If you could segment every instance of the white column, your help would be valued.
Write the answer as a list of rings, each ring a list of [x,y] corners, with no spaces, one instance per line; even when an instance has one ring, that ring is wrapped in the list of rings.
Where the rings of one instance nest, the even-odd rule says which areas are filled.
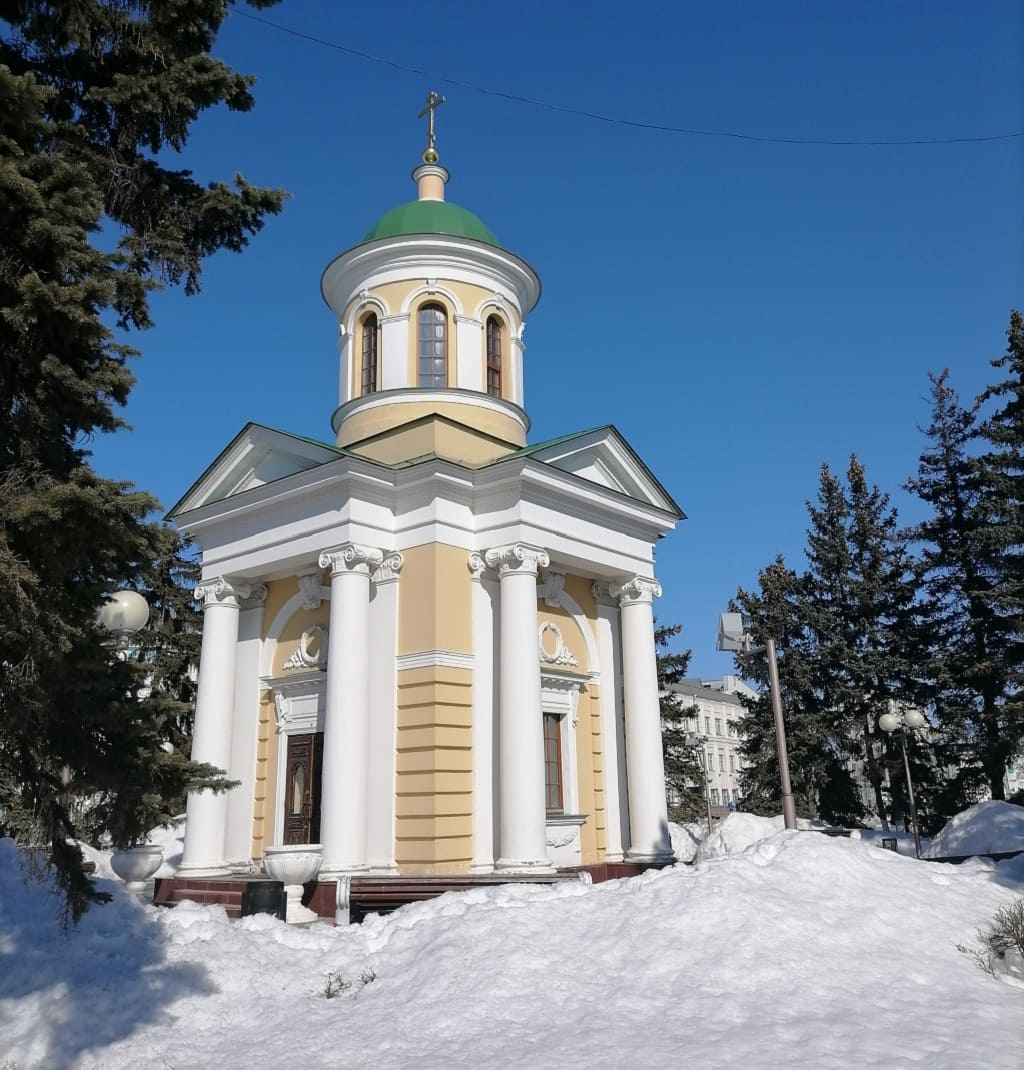
[[[524,403],[524,354],[526,346],[524,341],[525,321],[522,321],[518,333],[512,335],[510,341],[511,354],[510,367],[512,378],[512,391],[509,400],[522,407]]]
[[[353,381],[351,361],[352,357],[352,339],[343,323],[339,322],[339,337],[338,342],[339,360],[338,364],[339,386],[339,405],[343,405],[352,398]]]
[[[620,601],[626,748],[631,843],[626,856],[631,861],[673,861],[668,825],[653,615],[653,598],[660,595],[661,587],[655,580],[636,576],[622,584],[612,584],[609,591]]]
[[[410,318],[409,313],[383,316],[381,322],[380,369],[379,389],[383,390],[405,388],[416,385],[415,380],[410,384],[408,357]]]
[[[348,543],[320,554],[320,568],[331,568],[331,600],[327,670],[321,804],[321,826],[322,860],[321,873],[328,876],[366,868],[369,685],[368,660],[370,573],[384,560],[382,550]]]
[[[487,567],[498,569],[500,585],[500,618],[501,638],[499,679],[500,845],[496,869],[521,872],[551,871],[553,867],[546,854],[546,814],[543,727],[537,616],[537,567],[548,567],[549,557],[544,550],[520,543],[488,550],[484,556]]]
[[[203,601],[204,617],[191,759],[228,771],[231,759],[232,726],[239,619],[239,600],[250,595],[250,587],[221,577],[204,581],[195,589],[195,599]],[[225,856],[226,848],[227,794],[204,790],[189,793],[183,853],[179,873],[183,875],[220,875],[228,872]]]
[[[483,322],[478,318],[458,313],[454,315],[456,334],[456,384],[458,388],[482,392],[486,390],[483,371],[485,358],[483,343]]]
[[[620,646],[618,601],[611,596],[607,583],[598,582],[592,586],[596,607],[601,680],[600,693],[606,834],[605,861],[623,861],[623,831],[628,828],[628,805],[626,789],[625,749],[623,742],[622,680],[618,657]]]
[[[368,785],[368,800],[366,857],[369,868],[376,873],[395,872],[395,835],[397,676],[396,664],[399,590],[399,574],[404,563],[401,553],[394,552],[386,555],[371,578],[370,628],[373,639],[373,656],[369,658],[369,716],[368,761],[372,773]]]
[[[472,579],[473,689],[472,729],[473,763],[473,856],[470,871],[474,873],[491,873],[494,867],[495,819],[494,788],[495,757],[493,725],[498,704],[494,686],[495,678],[494,654],[497,623],[492,597],[493,579],[486,588],[483,576],[486,566],[483,556],[475,551],[470,553],[468,563]]]
[[[257,749],[260,664],[263,607],[267,594],[266,585],[260,584],[253,587],[251,595],[240,603],[232,725],[232,739],[229,771],[232,779],[240,781],[238,786],[227,794],[226,858],[233,871],[249,872],[251,864],[255,776]]]

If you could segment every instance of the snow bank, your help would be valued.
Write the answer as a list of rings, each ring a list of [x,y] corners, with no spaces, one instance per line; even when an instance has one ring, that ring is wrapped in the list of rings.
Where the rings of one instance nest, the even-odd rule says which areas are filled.
[[[290,927],[266,916],[229,924],[222,909],[189,905],[160,911],[132,900],[112,882],[113,904],[92,910],[66,939],[55,922],[56,902],[42,887],[25,883],[13,846],[0,843],[0,1065],[10,1070],[134,1070],[139,1066],[196,1070],[254,1064],[270,1067],[479,1068],[742,1066],[746,1070],[840,1070],[921,1065],[933,1070],[1017,1070],[1024,1062],[1022,993],[985,975],[954,945],[967,941],[1014,892],[1009,869],[990,863],[953,867],[916,862],[858,841],[784,831],[715,857],[602,885],[508,886],[451,895],[346,929]],[[331,972],[351,983],[338,999],[322,995]],[[723,821],[723,846],[737,847],[740,822]]]
[[[1024,850],[1024,807],[1002,801],[988,800],[977,804],[954,816],[931,842],[927,857],[936,858],[997,853]]]

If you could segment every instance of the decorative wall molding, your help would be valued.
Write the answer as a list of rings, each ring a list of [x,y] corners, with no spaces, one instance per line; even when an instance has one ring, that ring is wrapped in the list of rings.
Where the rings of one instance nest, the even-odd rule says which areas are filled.
[[[279,734],[305,733],[323,730],[325,677],[319,670],[314,669],[290,674],[288,676],[261,679],[260,687],[272,690],[274,699],[276,727]],[[283,770],[284,753],[279,753],[279,764]]]
[[[566,575],[564,571],[551,568],[546,568],[544,575],[544,581],[540,589],[540,594],[547,606],[555,608],[562,606],[562,598]]]
[[[324,596],[321,572],[318,570],[314,572],[301,574],[297,576],[298,587],[303,597],[302,608],[306,610],[314,610],[320,607]]]
[[[540,624],[538,634],[539,657],[546,664],[569,666],[576,667],[579,663],[565,644],[560,628],[552,622],[546,621]],[[545,644],[546,636],[553,636],[554,642],[553,646]]]
[[[283,663],[283,670],[315,668],[326,672],[329,640],[328,630],[324,625],[316,624],[302,632],[297,650]]]
[[[429,650],[400,655],[396,657],[396,667],[398,671],[409,669],[429,668],[437,666],[473,670],[475,663],[474,655],[460,652],[440,650]]]

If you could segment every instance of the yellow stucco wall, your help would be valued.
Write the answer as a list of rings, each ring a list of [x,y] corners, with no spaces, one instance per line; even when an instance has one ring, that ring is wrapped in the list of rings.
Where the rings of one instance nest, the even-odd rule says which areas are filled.
[[[399,593],[398,655],[436,650],[472,653],[471,577],[468,568],[467,551],[463,548],[440,543],[429,543],[403,550],[404,563],[401,574]]]
[[[396,754],[396,863],[403,874],[466,872],[472,859],[472,674],[470,670],[433,666],[428,668],[404,670],[398,674],[398,697]]]
[[[435,413],[390,429],[349,447],[354,452],[385,463],[396,463],[422,457],[433,456],[441,457],[469,467],[484,465],[509,454],[517,448],[516,444],[502,441],[465,425],[453,423]]]
[[[344,420],[337,431],[336,444],[341,447],[348,447],[395,427],[436,413],[454,422],[480,431],[489,436],[512,444],[516,448],[526,445],[524,425],[515,417],[482,405],[421,401],[412,393],[391,401],[351,413]]]
[[[276,770],[277,736],[273,695],[269,689],[260,692],[260,704],[258,710],[257,746],[251,855],[252,859],[261,859],[264,854],[264,848],[273,838],[273,817],[272,810],[276,793]]]

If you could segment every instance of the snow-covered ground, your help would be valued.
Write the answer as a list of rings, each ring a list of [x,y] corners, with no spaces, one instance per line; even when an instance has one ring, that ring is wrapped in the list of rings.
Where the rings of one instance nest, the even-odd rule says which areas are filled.
[[[774,821],[735,814],[705,843],[698,826],[674,833],[694,841],[695,864],[601,885],[517,886],[450,895],[345,929],[291,927],[266,916],[229,923],[220,908],[187,906],[160,911],[131,899],[111,880],[112,904],[92,909],[66,938],[59,932],[53,896],[25,880],[14,845],[0,840],[0,1068],[7,1070],[90,1068],[319,1068],[664,1067],[810,1070],[927,1067],[931,1070],[1017,1070],[1024,1065],[1024,992],[985,974],[955,945],[970,942],[998,907],[1024,892],[1024,862],[970,862],[957,866],[915,861],[860,840],[775,830]],[[324,994],[331,977],[349,986],[330,1000]]]

